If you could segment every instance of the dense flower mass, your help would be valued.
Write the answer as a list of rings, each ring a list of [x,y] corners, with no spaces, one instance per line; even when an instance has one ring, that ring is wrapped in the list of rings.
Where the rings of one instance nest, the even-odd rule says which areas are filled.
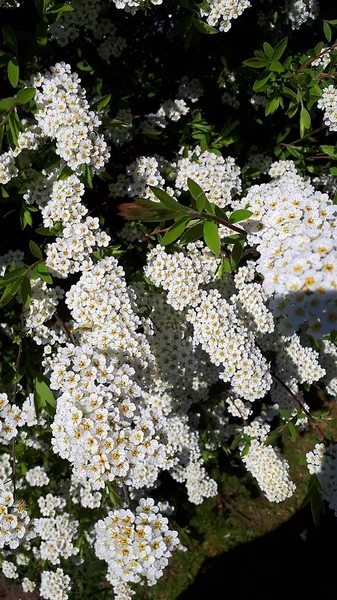
[[[313,446],[306,456],[309,484],[306,498],[316,510],[326,501],[337,515],[335,412],[326,410],[337,395],[337,199],[336,195],[337,51],[334,39],[337,18],[318,0],[287,0],[285,4],[229,0],[65,0],[35,0],[32,16],[27,2],[0,0],[2,84],[7,97],[0,100],[0,356],[0,540],[2,576],[22,590],[47,600],[91,600],[98,595],[124,600],[138,597],[139,585],[156,586],[151,597],[174,597],[166,588],[182,572],[180,552],[201,545],[206,557],[209,546],[208,527],[216,528],[217,545],[233,533],[252,486],[271,503],[289,502],[278,518],[297,507],[304,479],[298,485],[295,459],[287,461],[288,444],[295,444],[299,433]]]

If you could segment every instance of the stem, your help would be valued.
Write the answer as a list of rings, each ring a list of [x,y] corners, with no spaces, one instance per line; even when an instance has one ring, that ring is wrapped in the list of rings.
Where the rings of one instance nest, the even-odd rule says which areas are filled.
[[[126,486],[122,480],[121,483],[121,484],[123,491],[126,503],[129,505],[130,505],[130,500]]]
[[[321,427],[316,423],[315,419],[307,409],[297,395],[293,393],[291,389],[283,382],[275,372],[272,372],[273,377],[283,386],[305,414],[312,425],[316,428],[320,435],[323,440],[328,444],[333,443],[325,435]]]
[[[302,140],[308,137],[310,137],[328,128],[326,127],[328,126],[324,125],[304,135],[303,138],[299,138],[293,142],[289,143],[280,143],[281,146],[287,147],[291,147],[298,142],[302,142]]]
[[[57,312],[55,312],[54,315],[55,318],[58,323],[59,323],[66,333],[67,336],[70,341],[74,344],[74,339],[71,332],[69,328],[66,324],[61,318]]]
[[[336,43],[322,51],[317,57],[313,57],[306,63],[296,71],[296,75],[304,71],[303,70],[309,66],[313,62],[328,52],[337,47],[337,43]]]
[[[243,229],[242,229],[215,215],[200,213],[199,213],[195,211],[192,211],[188,213],[194,218],[202,220],[209,220],[222,225],[240,234],[247,235],[247,232]]]

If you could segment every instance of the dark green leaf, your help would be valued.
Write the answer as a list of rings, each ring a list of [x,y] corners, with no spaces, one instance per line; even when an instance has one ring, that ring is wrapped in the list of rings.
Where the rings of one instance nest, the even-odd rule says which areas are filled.
[[[16,99],[13,97],[8,97],[10,98],[6,98],[0,101],[0,113],[4,113],[8,111],[14,104],[15,106]]]
[[[2,30],[5,43],[13,54],[17,55],[18,50],[16,37],[13,28],[8,24],[2,28]]]
[[[38,45],[42,46],[42,47],[46,46],[48,38],[48,26],[46,23],[42,22],[36,25],[36,38]]]
[[[180,237],[180,236],[184,231],[190,219],[183,218],[178,221],[171,226],[165,234],[161,241],[162,246],[163,245],[168,245],[172,243]]]
[[[326,21],[324,21],[323,26],[324,33],[326,38],[329,43],[331,42],[332,34],[331,28],[330,27]]]
[[[102,97],[92,105],[92,110],[96,110],[98,112],[100,111],[110,102],[111,98],[111,94],[110,94]]]
[[[251,58],[252,59],[248,59],[243,62],[243,65],[254,68],[261,68],[265,67],[268,63],[267,59]]]
[[[250,210],[244,209],[240,209],[235,211],[231,214],[229,218],[229,222],[234,224],[235,223],[245,220],[252,216],[253,214]]]
[[[337,146],[324,145],[319,147],[321,148],[320,149],[326,154],[332,157],[337,158]]]
[[[10,59],[7,66],[7,70],[8,78],[12,86],[15,88],[17,87],[19,79],[19,66],[16,58],[11,58],[13,59]]]
[[[286,48],[288,41],[288,37],[285,37],[278,43],[274,49],[272,59],[273,61],[277,61],[280,59],[284,52]]]
[[[200,33],[205,34],[215,34],[219,33],[219,30],[209,25],[203,21],[195,17],[194,21],[194,25],[195,27]]]
[[[263,48],[264,52],[270,61],[272,59],[273,53],[274,51],[272,47],[268,42],[264,42],[263,44]]]
[[[38,259],[41,259],[43,255],[42,256],[42,252],[39,246],[32,240],[30,240],[29,245],[30,250],[33,256]]]
[[[301,137],[303,137],[305,133],[305,131],[310,129],[311,127],[311,118],[309,113],[306,108],[302,106],[300,114],[300,131]]]
[[[232,250],[231,259],[231,263],[235,268],[238,264],[242,256],[243,252],[244,241],[242,240],[237,240],[234,245]]]
[[[288,425],[288,429],[291,441],[294,442],[296,441],[296,430],[294,424],[291,422],[289,422]]]
[[[188,182],[187,180],[189,190],[197,205],[197,209],[200,213],[202,211],[207,201],[207,198],[204,192],[198,183],[189,178],[188,177]]]
[[[16,99],[19,104],[23,104],[27,103],[32,99],[34,98],[36,92],[35,88],[30,87],[22,89],[18,93]]]
[[[31,286],[29,278],[25,276],[22,281],[20,292],[23,304],[27,308],[29,307],[31,299]]]
[[[203,235],[203,224],[204,223],[201,222],[197,223],[191,227],[181,236],[180,241],[181,244],[187,244],[196,240],[197,239],[201,238]]]
[[[212,221],[205,221],[203,228],[204,239],[206,244],[216,256],[220,254],[220,239],[218,231],[218,225]]]

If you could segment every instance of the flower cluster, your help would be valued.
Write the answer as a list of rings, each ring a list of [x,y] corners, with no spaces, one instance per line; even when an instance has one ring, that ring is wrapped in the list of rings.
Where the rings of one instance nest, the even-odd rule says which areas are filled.
[[[251,3],[247,0],[210,0],[208,3],[210,11],[201,9],[201,15],[207,17],[206,20],[210,26],[215,26],[219,25],[219,30],[226,33],[231,27],[231,21],[241,15],[245,9],[250,7]]]
[[[334,510],[336,517],[337,515],[337,469],[337,444],[330,444],[326,447],[323,443],[315,444],[314,450],[307,453],[306,456],[308,469],[310,474],[316,474],[322,486],[321,493],[323,499],[327,501],[331,509]]]
[[[55,571],[50,571],[44,570],[41,575],[41,585],[39,590],[41,597],[47,600],[68,600],[68,593],[67,593],[70,589],[70,577],[67,575],[65,575],[63,569],[59,568]]]
[[[46,485],[50,482],[50,480],[43,468],[39,466],[37,466],[27,471],[25,477],[30,486],[35,487],[42,487]]]
[[[152,498],[141,498],[134,514],[130,509],[110,511],[106,518],[98,521],[95,527],[96,540],[95,545],[95,553],[101,559],[106,561],[108,565],[108,579],[117,590],[120,583],[136,583],[145,579],[148,585],[154,585],[163,574],[163,570],[167,565],[174,549],[179,543],[177,532],[168,529],[168,520],[160,514],[158,506],[154,502]],[[125,598],[130,598],[131,594],[125,589]]]
[[[35,118],[40,129],[42,137],[48,137],[56,141],[56,152],[72,170],[79,171],[82,165],[90,165],[95,172],[100,172],[109,158],[109,154],[105,140],[98,132],[100,121],[95,112],[91,111],[86,96],[86,92],[80,85],[80,79],[76,73],[72,73],[70,65],[63,63],[58,63],[43,75],[39,74],[32,77],[31,83],[37,89],[35,98],[38,109]]]
[[[289,479],[289,466],[287,462],[281,455],[280,450],[264,443],[267,437],[270,428],[267,424],[262,426],[258,421],[254,421],[249,427],[244,427],[243,432],[251,438],[248,454],[242,455],[242,460],[248,470],[256,479],[260,488],[265,494],[268,500],[272,502],[280,502],[292,496],[296,488],[295,484]]]
[[[250,188],[246,197],[237,202],[232,202],[235,208],[249,207],[253,214],[247,221],[248,242],[256,246],[261,255],[256,262],[256,268],[264,277],[262,285],[266,293],[270,296],[276,294],[271,306],[275,308],[274,314],[287,316],[282,323],[283,330],[292,333],[302,324],[306,322],[309,326],[308,333],[319,338],[336,327],[337,313],[333,296],[337,288],[336,269],[337,251],[335,225],[337,210],[327,194],[316,191],[310,183],[298,175],[291,160],[273,164],[269,172],[274,179],[271,183],[254,185]]]
[[[337,89],[331,84],[324,90],[322,96],[319,100],[317,105],[320,109],[324,110],[324,124],[328,127],[330,131],[337,132]]]
[[[319,11],[319,5],[318,0],[287,0],[287,8],[288,14],[292,29],[295,30],[299,29],[300,27],[310,19],[316,19],[318,15]]]

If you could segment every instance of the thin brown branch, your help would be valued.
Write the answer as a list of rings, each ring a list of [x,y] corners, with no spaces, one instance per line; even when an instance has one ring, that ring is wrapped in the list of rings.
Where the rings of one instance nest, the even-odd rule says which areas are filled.
[[[296,71],[296,74],[298,74],[302,72],[313,62],[325,54],[337,47],[337,43],[336,43],[331,46],[325,49],[317,56],[313,57],[303,65]]]

